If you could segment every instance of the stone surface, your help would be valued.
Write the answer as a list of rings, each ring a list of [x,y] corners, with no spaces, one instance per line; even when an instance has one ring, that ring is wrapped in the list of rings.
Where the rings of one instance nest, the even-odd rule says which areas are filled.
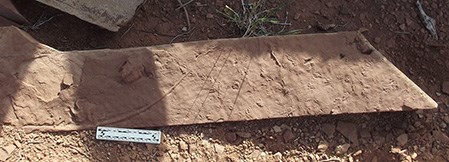
[[[437,104],[376,50],[369,55],[363,54],[358,50],[356,40],[365,39],[356,32],[346,32],[330,34],[315,34],[275,37],[264,37],[241,39],[214,40],[148,47],[112,50],[73,51],[61,52],[39,43],[28,35],[16,28],[0,28],[0,59],[0,106],[10,124],[18,126],[24,125],[27,131],[65,131],[85,129],[93,129],[98,125],[124,127],[148,127],[249,120],[315,115],[393,111],[436,108]],[[351,126],[339,123],[337,129],[354,143],[357,141]],[[259,107],[256,102],[264,100],[264,108]]]
[[[124,0],[95,1],[73,0],[37,0],[40,2],[58,9],[62,11],[73,15],[83,20],[99,26],[112,31],[116,32],[129,21],[132,19],[138,6],[144,2],[144,0],[130,0],[132,1]]]

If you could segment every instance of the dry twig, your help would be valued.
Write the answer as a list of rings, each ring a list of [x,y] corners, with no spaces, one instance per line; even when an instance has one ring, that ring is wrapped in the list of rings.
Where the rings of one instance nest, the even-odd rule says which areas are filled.
[[[188,12],[186,8],[186,5],[191,2],[188,2],[185,4],[182,3],[181,0],[177,0],[180,5],[180,7],[182,7],[184,11],[186,19],[188,29],[190,30],[191,28],[190,24],[190,20]]]
[[[123,38],[123,36],[127,34],[133,26],[134,24],[133,22],[130,27],[121,35],[121,38]]]
[[[177,8],[174,10],[179,10],[179,9],[183,8],[195,0],[191,0],[181,5]]]
[[[180,37],[191,33],[195,28],[190,29],[189,31],[181,33],[175,36],[170,42],[171,45],[176,39]]]

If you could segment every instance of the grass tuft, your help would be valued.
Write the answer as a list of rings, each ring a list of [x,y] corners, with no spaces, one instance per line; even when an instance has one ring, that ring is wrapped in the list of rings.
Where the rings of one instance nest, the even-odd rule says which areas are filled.
[[[286,31],[285,28],[292,25],[287,20],[288,15],[287,11],[285,21],[281,21],[275,14],[285,9],[289,4],[283,4],[274,8],[266,9],[266,0],[259,0],[255,2],[251,3],[247,3],[241,0],[242,9],[239,13],[234,9],[226,5],[224,11],[217,11],[228,19],[237,26],[242,33],[242,37],[255,37],[259,36],[280,35],[298,34],[300,30],[292,30]]]

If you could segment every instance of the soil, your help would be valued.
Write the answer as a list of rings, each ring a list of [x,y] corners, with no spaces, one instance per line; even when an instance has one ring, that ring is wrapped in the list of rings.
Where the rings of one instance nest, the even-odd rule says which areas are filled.
[[[449,81],[449,51],[447,42],[449,41],[448,3],[444,1],[423,1],[424,10],[436,20],[439,39],[433,39],[422,23],[414,0],[392,1],[370,1],[366,0],[350,1],[343,0],[325,1],[292,1],[287,8],[288,18],[292,23],[291,29],[298,29],[303,33],[329,32],[361,30],[368,39],[379,50],[395,65],[438,103],[438,109],[426,111],[328,116],[318,116],[284,119],[160,128],[164,134],[164,139],[161,145],[147,145],[131,143],[122,143],[94,140],[94,131],[83,131],[57,134],[39,133],[26,133],[4,125],[0,140],[0,157],[10,156],[9,161],[23,160],[28,161],[46,160],[55,161],[132,161],[154,160],[163,161],[203,161],[207,160],[224,161],[312,161],[316,160],[401,161],[449,161],[449,145],[447,126],[449,122],[449,96],[442,92],[443,83]],[[37,28],[29,28],[28,32],[35,38],[42,42],[60,50],[80,50],[106,48],[123,48],[167,44],[187,26],[182,10],[175,10],[178,6],[176,1],[163,2],[150,0],[138,10],[134,19],[116,34],[82,21],[72,16],[33,1],[18,0],[16,4],[20,12],[31,22],[35,22],[41,17],[55,17]],[[190,33],[173,41],[178,42],[236,37],[242,35],[239,29],[215,11],[222,10],[226,4],[234,8],[239,8],[240,1],[232,2],[199,0],[187,5],[191,25],[195,29]],[[288,1],[270,1],[269,6],[275,6]],[[336,26],[329,31],[323,31],[323,25]],[[285,13],[279,13],[280,18],[286,17]],[[359,144],[354,143],[354,138],[358,138]]]

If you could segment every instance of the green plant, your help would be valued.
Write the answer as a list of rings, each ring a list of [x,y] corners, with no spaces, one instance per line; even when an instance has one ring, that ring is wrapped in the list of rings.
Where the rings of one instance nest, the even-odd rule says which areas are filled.
[[[277,18],[276,13],[283,10],[288,4],[284,4],[274,8],[266,9],[266,0],[259,0],[253,3],[246,3],[242,0],[241,3],[242,7],[242,11],[240,13],[230,7],[226,5],[224,11],[217,11],[230,20],[233,23],[241,30],[243,34],[242,37],[262,36],[275,35],[280,35],[295,34],[300,32],[296,30],[285,31],[286,26],[290,26],[292,24],[287,22],[287,17],[283,23]],[[276,27],[277,29],[282,28],[276,31]],[[286,14],[288,16],[287,11]]]

